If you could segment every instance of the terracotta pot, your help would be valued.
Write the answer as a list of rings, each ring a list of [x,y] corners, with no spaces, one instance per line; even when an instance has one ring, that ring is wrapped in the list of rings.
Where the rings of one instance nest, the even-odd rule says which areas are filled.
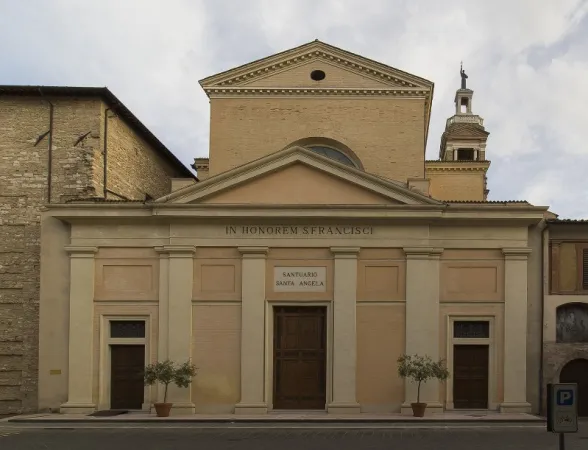
[[[413,416],[416,417],[424,417],[425,412],[427,405],[427,403],[411,403],[411,405],[413,412]]]
[[[173,404],[174,403],[155,403],[154,405],[156,412],[157,417],[169,417],[171,408],[172,408]]]

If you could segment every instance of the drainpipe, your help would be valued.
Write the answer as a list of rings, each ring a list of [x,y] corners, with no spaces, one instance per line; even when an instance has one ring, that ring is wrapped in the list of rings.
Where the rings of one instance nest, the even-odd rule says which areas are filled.
[[[543,395],[544,373],[544,331],[545,309],[545,267],[546,263],[545,258],[546,238],[547,224],[544,218],[543,226],[541,232],[541,290],[540,288],[541,296],[541,321],[540,344],[540,360],[539,383],[539,414],[543,416]]]
[[[108,191],[107,186],[107,150],[108,128],[108,112],[112,108],[106,108],[104,114],[104,135],[103,158],[104,163],[103,172],[103,196],[106,201]]]
[[[49,104],[49,123],[48,146],[48,159],[47,182],[47,203],[51,203],[52,185],[52,147],[53,127],[54,109],[54,105],[50,101],[45,98],[43,92],[39,86],[39,92],[43,100]]]

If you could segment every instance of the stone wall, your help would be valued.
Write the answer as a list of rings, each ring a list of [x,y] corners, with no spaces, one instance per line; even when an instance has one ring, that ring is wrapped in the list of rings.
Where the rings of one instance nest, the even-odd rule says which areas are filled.
[[[48,188],[48,134],[37,143],[38,138],[49,130],[50,105],[39,97],[0,96],[0,415],[14,413],[37,411],[40,224],[40,208],[47,202]],[[50,97],[54,107],[52,150],[51,202],[62,202],[74,197],[101,197],[103,193],[103,112],[106,107],[100,98]],[[170,178],[185,176],[182,171],[165,160],[119,117],[109,119],[113,130],[109,138],[109,188],[130,199],[145,199],[145,193],[157,197],[170,192]]]
[[[559,376],[562,369],[569,361],[582,358],[588,360],[588,343],[560,343],[548,342],[543,345],[544,352],[543,357],[544,364],[543,371],[542,396],[542,414],[546,414],[546,392],[548,383],[555,383],[559,382]]]

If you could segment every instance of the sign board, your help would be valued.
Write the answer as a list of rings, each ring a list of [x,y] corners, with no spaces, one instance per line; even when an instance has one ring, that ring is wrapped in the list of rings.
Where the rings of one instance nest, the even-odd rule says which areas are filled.
[[[312,267],[274,267],[274,292],[326,292],[326,267],[310,266]]]
[[[578,418],[577,408],[578,398],[577,383],[557,383],[555,384],[548,384],[547,399],[547,430],[556,433],[572,433],[578,431]]]

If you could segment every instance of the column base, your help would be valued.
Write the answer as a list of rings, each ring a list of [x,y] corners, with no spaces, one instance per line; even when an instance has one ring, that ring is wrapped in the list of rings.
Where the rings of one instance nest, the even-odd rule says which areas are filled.
[[[425,416],[427,416],[435,414],[439,414],[444,412],[444,408],[442,403],[438,402],[422,402],[427,404],[425,412]],[[401,405],[401,415],[412,416],[413,414],[411,403],[406,403],[406,402]]]
[[[499,409],[500,413],[525,413],[530,414],[532,408],[530,403],[524,402],[505,402],[501,403]]]
[[[349,402],[350,403],[342,402],[332,402],[327,407],[327,414],[358,414],[362,411],[359,403]]]
[[[262,403],[239,403],[235,405],[235,415],[262,415],[267,414],[268,408],[266,403],[260,402]]]
[[[96,405],[92,403],[82,403],[66,402],[60,406],[60,411],[59,409],[60,414],[90,414],[96,412]]]

